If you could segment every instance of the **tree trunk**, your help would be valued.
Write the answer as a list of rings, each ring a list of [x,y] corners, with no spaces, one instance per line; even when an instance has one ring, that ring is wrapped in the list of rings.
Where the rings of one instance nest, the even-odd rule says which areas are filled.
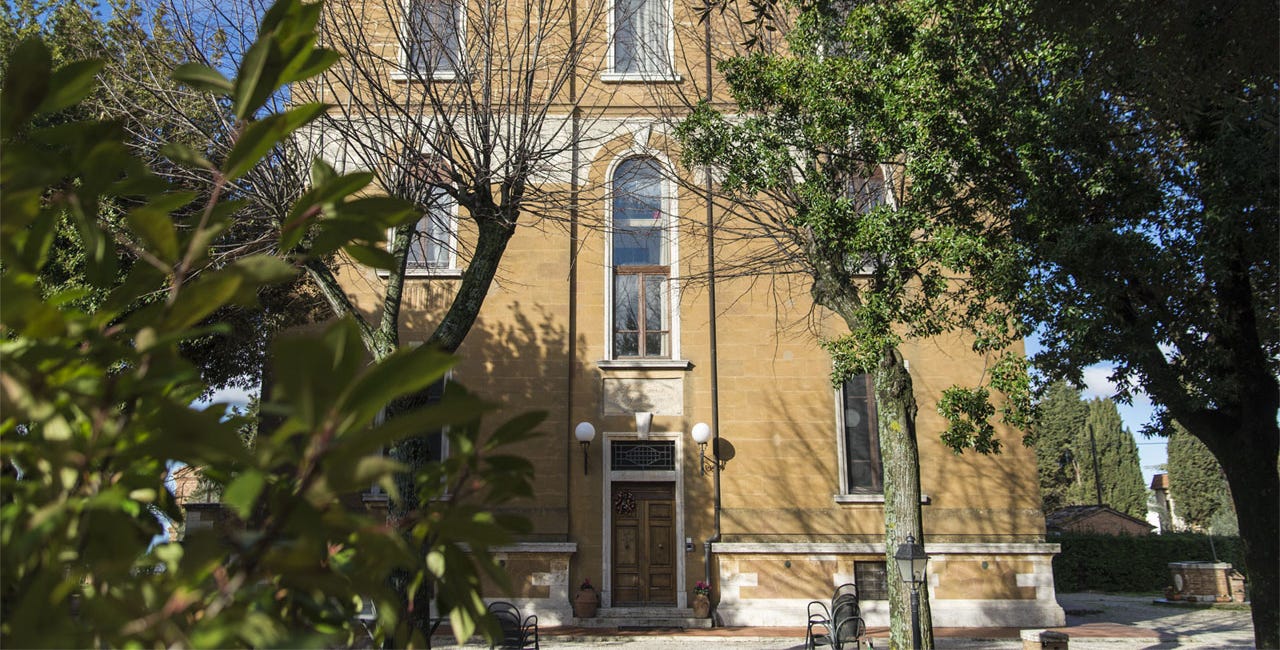
[[[1251,605],[1256,648],[1280,648],[1280,528],[1280,474],[1277,470],[1278,441],[1280,437],[1275,421],[1264,415],[1243,423],[1243,430],[1231,438],[1249,442],[1242,444],[1210,444],[1210,438],[1222,437],[1223,431],[1211,432],[1206,436],[1189,426],[1185,427],[1209,446],[1221,464],[1228,481],[1238,520],[1240,537],[1244,546],[1245,568]]]
[[[479,233],[475,252],[464,273],[457,293],[443,319],[426,343],[451,353],[456,351],[474,324],[498,269],[506,247],[515,231],[514,220],[504,219],[499,208],[493,207],[476,218]],[[426,464],[443,460],[431,457],[427,436],[435,432],[424,432],[420,435],[408,438],[392,446],[389,455],[407,466],[408,470],[395,476],[402,502],[390,504],[390,517],[397,519],[419,508],[420,502],[415,486],[414,477]],[[430,604],[434,598],[434,586],[429,574],[418,587],[411,601],[407,597],[407,575],[395,575],[392,585],[404,600],[406,618],[410,625],[410,633],[422,633],[426,648],[430,648]],[[384,412],[386,418],[393,418],[430,402],[430,388],[401,398],[388,405]],[[398,327],[398,321],[388,327]]]
[[[478,236],[475,252],[464,271],[458,292],[451,303],[450,308],[427,342],[451,353],[456,351],[473,325],[498,269],[506,248],[515,231],[516,214],[510,214],[496,206],[488,206],[477,216]]]
[[[911,534],[920,545],[926,542],[921,521],[921,495],[919,475],[919,461],[915,421],[917,410],[911,379],[900,353],[896,348],[887,348],[874,374],[878,420],[879,442],[884,472],[884,510],[887,582],[889,587],[891,648],[909,648],[912,644],[911,612],[910,605],[911,586],[901,580],[894,557],[897,547]],[[919,621],[923,648],[933,648],[931,615],[927,583],[920,587]]]

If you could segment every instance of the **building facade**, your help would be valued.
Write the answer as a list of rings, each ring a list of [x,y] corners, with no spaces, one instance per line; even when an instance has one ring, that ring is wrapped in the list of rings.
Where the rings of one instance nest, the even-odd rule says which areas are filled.
[[[596,585],[606,617],[688,611],[695,582],[710,576],[718,620],[727,625],[799,625],[809,600],[828,597],[835,585],[857,582],[869,625],[887,625],[886,581],[898,579],[896,567],[885,565],[882,492],[874,397],[864,376],[833,388],[831,360],[817,342],[841,332],[842,321],[814,306],[802,275],[715,272],[768,245],[743,236],[719,196],[708,206],[705,175],[682,169],[670,127],[691,102],[705,96],[722,99],[722,82],[705,63],[727,55],[741,40],[741,19],[727,14],[701,23],[694,3],[666,0],[617,0],[578,8],[577,37],[586,43],[568,83],[546,105],[544,131],[559,143],[530,179],[570,199],[526,206],[451,378],[501,405],[505,414],[545,410],[544,436],[519,448],[537,467],[534,498],[510,507],[534,522],[533,534],[500,552],[514,591],[487,595],[516,602],[548,624],[572,622],[571,599],[584,580]],[[934,407],[945,387],[978,382],[991,359],[976,356],[963,337],[943,337],[903,345],[919,403],[921,481],[933,622],[940,626],[1047,626],[1064,622],[1054,596],[1051,560],[1058,547],[1046,543],[1034,454],[1018,442],[1020,433],[1001,428],[1005,451],[997,456],[955,455],[938,439],[945,423]],[[483,7],[414,0],[400,21],[375,14],[364,22],[401,33],[388,39],[387,83],[407,94],[415,85],[456,84],[475,78],[467,65],[485,15]],[[403,343],[427,339],[449,305],[474,252],[477,225],[456,203],[441,199],[423,218],[402,299],[400,336]],[[371,316],[380,310],[386,276],[350,261],[339,277],[356,307]],[[700,422],[718,438],[702,447],[691,435]],[[605,12],[586,21],[585,11]]]

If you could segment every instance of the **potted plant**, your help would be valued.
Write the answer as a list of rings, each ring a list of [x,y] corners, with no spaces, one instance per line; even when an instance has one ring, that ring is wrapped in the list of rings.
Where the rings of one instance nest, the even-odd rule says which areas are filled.
[[[700,580],[695,585],[693,590],[694,596],[692,605],[694,616],[698,618],[704,618],[709,616],[710,612],[710,600],[709,602],[710,587],[708,583]]]
[[[573,602],[573,609],[575,617],[580,618],[591,618],[596,616],[597,611],[599,604],[599,596],[588,579],[584,579],[579,591],[575,596]]]

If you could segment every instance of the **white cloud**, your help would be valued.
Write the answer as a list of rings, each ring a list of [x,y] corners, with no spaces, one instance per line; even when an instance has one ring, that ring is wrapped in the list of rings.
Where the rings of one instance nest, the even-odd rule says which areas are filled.
[[[1113,366],[1099,364],[1087,367],[1083,370],[1082,377],[1084,384],[1082,391],[1085,398],[1106,398],[1113,397],[1117,392],[1117,384],[1111,380],[1110,376],[1114,370]]]
[[[216,391],[207,399],[200,400],[193,404],[194,408],[203,409],[212,404],[220,403],[240,407],[247,405],[250,399],[257,395],[258,389],[256,386],[249,389],[237,388],[230,388],[220,389]]]

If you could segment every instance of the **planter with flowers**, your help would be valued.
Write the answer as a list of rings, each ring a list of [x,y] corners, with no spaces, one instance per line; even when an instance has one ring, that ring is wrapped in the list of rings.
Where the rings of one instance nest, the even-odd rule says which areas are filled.
[[[710,614],[710,600],[709,602],[710,587],[708,583],[704,581],[698,581],[695,585],[693,590],[694,596],[692,606],[694,617],[699,618],[707,618]]]
[[[596,616],[599,604],[599,595],[591,584],[589,579],[584,579],[579,591],[575,596],[573,602],[573,609],[575,617],[580,618],[591,618]]]

